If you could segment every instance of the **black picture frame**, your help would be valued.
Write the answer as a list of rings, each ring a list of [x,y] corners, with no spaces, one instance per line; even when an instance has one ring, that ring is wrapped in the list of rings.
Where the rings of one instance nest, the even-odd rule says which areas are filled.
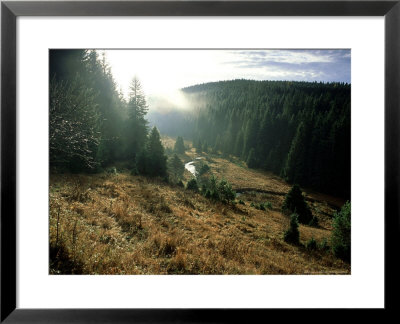
[[[128,323],[157,322],[168,323],[175,322],[184,323],[207,322],[236,322],[244,318],[251,322],[266,319],[266,310],[222,309],[207,310],[183,309],[21,309],[16,309],[16,161],[16,20],[18,16],[384,16],[385,20],[385,253],[385,310],[393,310],[397,306],[395,295],[399,282],[394,260],[398,254],[396,240],[399,234],[399,163],[400,147],[399,143],[400,73],[400,0],[389,1],[288,1],[106,1],[74,2],[46,1],[1,1],[1,242],[1,322],[10,323]]]

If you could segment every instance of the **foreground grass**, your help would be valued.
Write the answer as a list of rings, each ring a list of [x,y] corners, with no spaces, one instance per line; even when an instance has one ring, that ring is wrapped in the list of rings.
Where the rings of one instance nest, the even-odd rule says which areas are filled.
[[[243,204],[226,205],[208,200],[200,195],[162,182],[124,173],[113,175],[51,175],[50,182],[50,274],[74,273],[91,274],[307,274],[350,273],[350,266],[335,258],[328,250],[309,251],[303,245],[293,246],[283,241],[283,233],[288,225],[288,218],[280,213],[279,199],[272,201],[273,209],[259,210],[250,205],[267,198],[261,194],[249,192],[242,195]],[[328,217],[319,228],[300,226],[300,239],[304,244],[313,237],[318,242],[329,239],[331,231],[330,222]]]

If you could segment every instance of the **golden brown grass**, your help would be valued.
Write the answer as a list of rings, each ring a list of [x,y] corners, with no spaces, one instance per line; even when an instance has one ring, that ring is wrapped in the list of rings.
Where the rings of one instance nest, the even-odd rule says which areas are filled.
[[[328,251],[309,251],[303,246],[293,246],[283,241],[283,234],[288,225],[288,218],[280,212],[283,197],[254,192],[245,193],[239,197],[245,204],[226,205],[208,200],[199,194],[169,185],[159,180],[121,173],[115,175],[51,175],[50,184],[50,252],[51,256],[50,273],[119,274],[267,274],[350,273],[350,266],[336,258]],[[288,190],[289,186],[275,177],[242,168],[234,163],[221,159],[215,159],[215,163],[210,163],[212,172],[229,180],[235,186],[243,185],[246,177],[261,188],[272,188],[276,190]],[[319,216],[321,226],[317,228],[300,225],[300,240],[304,244],[313,237],[319,243],[331,236],[331,220],[325,213]],[[272,210],[258,210],[250,204],[267,201],[272,203]],[[313,213],[324,208],[323,203],[315,203]]]

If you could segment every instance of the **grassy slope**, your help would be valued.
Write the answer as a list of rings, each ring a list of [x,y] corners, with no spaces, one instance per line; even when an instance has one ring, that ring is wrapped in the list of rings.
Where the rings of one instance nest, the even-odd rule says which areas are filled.
[[[266,274],[350,273],[350,266],[337,259],[328,251],[308,251],[304,246],[293,246],[282,241],[283,233],[288,225],[288,219],[280,211],[284,196],[247,192],[239,197],[246,203],[228,206],[210,201],[199,194],[166,184],[158,180],[120,173],[115,175],[110,174],[94,175],[50,175],[50,233],[51,273],[124,274]],[[235,161],[231,162],[220,158],[213,158],[210,163],[212,173],[228,180],[236,187],[268,188],[277,191],[287,192],[290,186],[278,178],[269,174],[247,169]],[[330,237],[332,209],[326,203],[314,202],[311,207],[320,220],[320,228],[300,225],[300,240],[304,243],[313,237],[319,242]],[[273,210],[262,211],[250,206],[251,202],[266,202],[272,202]],[[339,203],[335,198],[309,193],[316,199],[326,198],[331,203]],[[193,150],[186,155],[195,156]]]

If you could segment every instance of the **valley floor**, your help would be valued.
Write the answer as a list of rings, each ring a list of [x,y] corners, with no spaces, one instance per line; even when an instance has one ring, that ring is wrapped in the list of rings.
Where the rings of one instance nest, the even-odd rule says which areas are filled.
[[[283,241],[283,233],[288,228],[289,218],[280,212],[284,197],[291,186],[274,175],[248,169],[238,161],[214,157],[204,156],[214,175],[227,180],[239,191],[244,188],[234,204],[228,205],[212,201],[195,192],[154,179],[131,175],[127,172],[91,175],[50,174],[50,274],[74,273],[79,274],[350,274],[350,265],[334,257],[328,249],[309,250],[304,245],[313,237],[319,245],[325,241],[328,245],[332,229],[331,218],[335,208],[339,208],[344,203],[340,199],[306,191],[309,204],[313,213],[319,220],[319,227],[299,225],[301,246],[294,246]],[[260,210],[254,207],[258,202],[271,202],[272,209]],[[187,151],[186,156],[190,159],[197,157],[194,151]],[[192,175],[185,170],[186,180]]]

